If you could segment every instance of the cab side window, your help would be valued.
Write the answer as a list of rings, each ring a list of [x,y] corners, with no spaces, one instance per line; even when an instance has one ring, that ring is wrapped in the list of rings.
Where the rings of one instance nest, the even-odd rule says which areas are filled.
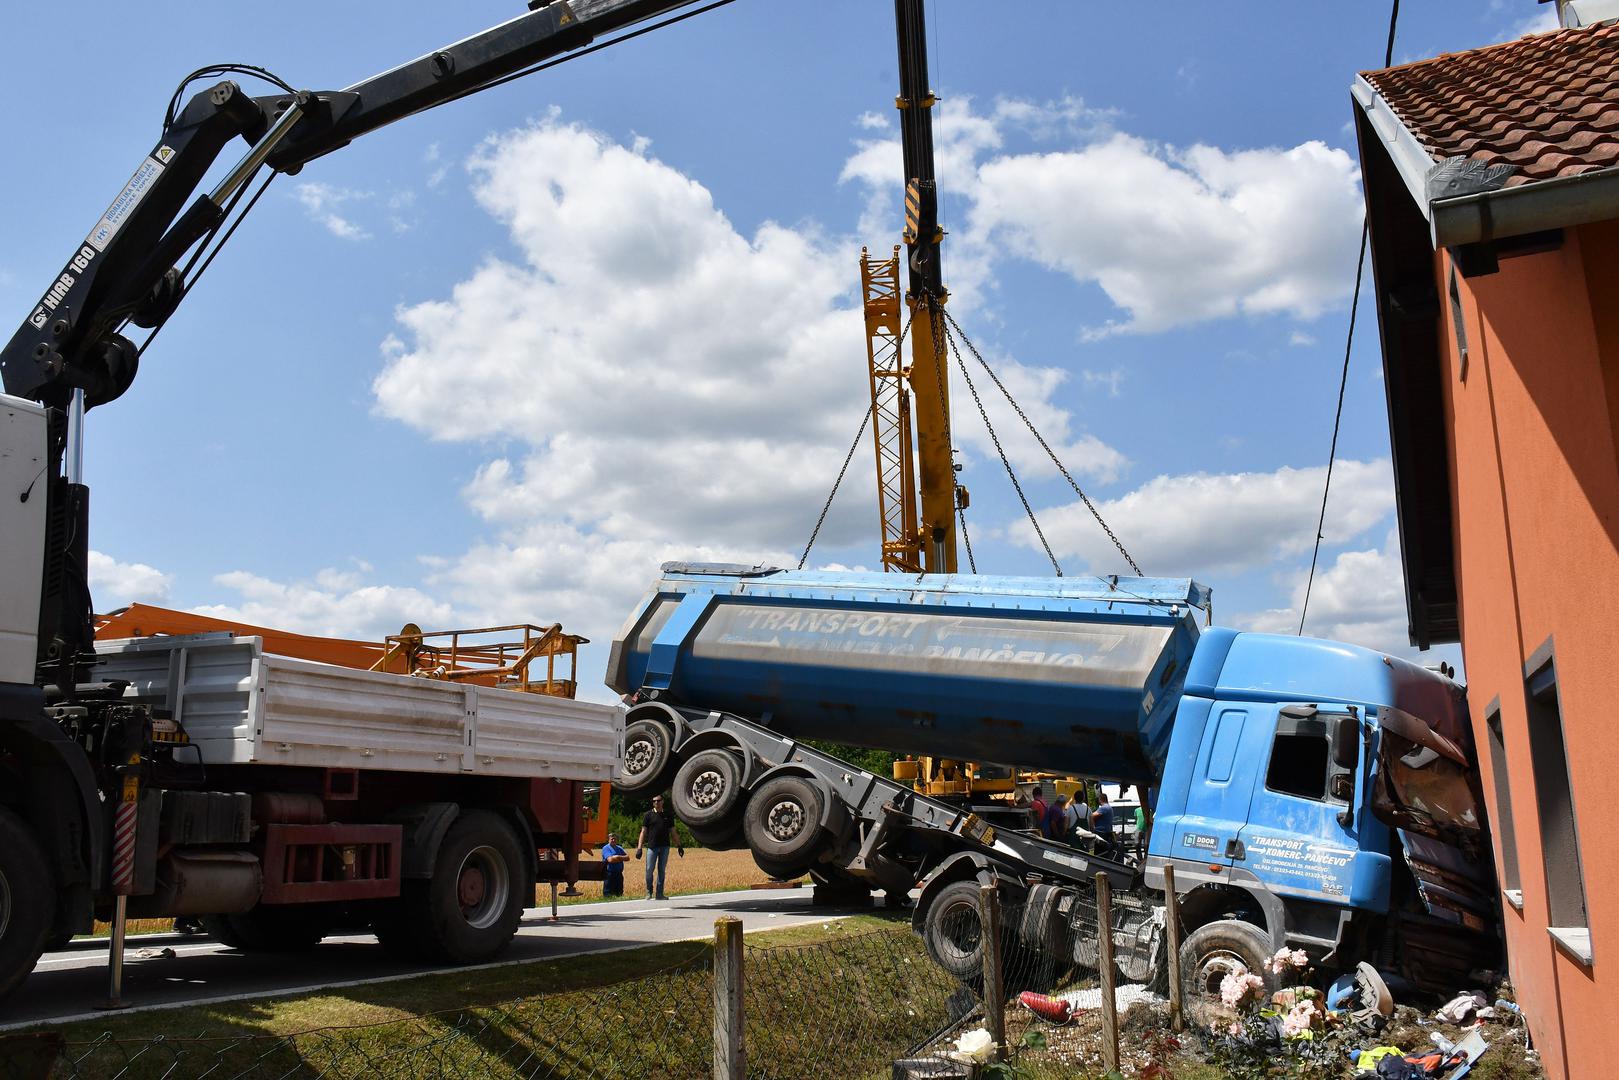
[[[1313,800],[1326,799],[1330,752],[1329,743],[1325,733],[1284,732],[1279,730],[1274,740],[1265,784],[1270,790]]]
[[[1266,773],[1266,787],[1272,792],[1315,801],[1345,803],[1352,797],[1354,786],[1354,764],[1358,748],[1358,725],[1350,722],[1352,714],[1320,712],[1316,705],[1283,705],[1277,712],[1276,728]],[[1334,760],[1334,728],[1340,729],[1335,736],[1344,741],[1339,760]]]

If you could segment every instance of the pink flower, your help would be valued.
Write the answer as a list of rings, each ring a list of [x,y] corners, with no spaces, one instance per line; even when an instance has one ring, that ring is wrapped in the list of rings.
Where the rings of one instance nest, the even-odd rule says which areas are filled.
[[[1305,952],[1299,949],[1290,949],[1283,947],[1267,963],[1267,969],[1274,974],[1279,975],[1283,974],[1294,968],[1303,969],[1308,965],[1308,958]]]
[[[1287,1038],[1296,1038],[1313,1029],[1317,1013],[1313,1002],[1306,1000],[1296,1004],[1282,1019],[1282,1035]]]
[[[1228,1008],[1239,1008],[1251,999],[1257,999],[1257,995],[1263,992],[1264,983],[1262,978],[1249,972],[1245,968],[1239,967],[1223,977],[1221,984],[1221,999]]]

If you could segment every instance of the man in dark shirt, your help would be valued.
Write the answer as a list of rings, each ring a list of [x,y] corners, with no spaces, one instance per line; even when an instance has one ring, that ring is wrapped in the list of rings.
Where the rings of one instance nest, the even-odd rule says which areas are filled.
[[[648,896],[660,900],[665,899],[665,879],[671,837],[683,859],[684,851],[673,817],[665,808],[662,795],[653,797],[652,809],[645,814],[637,843],[636,858],[641,859],[645,850],[645,883]],[[654,871],[656,867],[656,888],[654,891]]]
[[[1092,814],[1093,830],[1101,838],[1102,854],[1111,857],[1117,857],[1117,853],[1114,834],[1114,813],[1105,791],[1098,795],[1098,807]]]
[[[1047,809],[1042,826],[1042,835],[1048,839],[1060,842],[1064,840],[1067,834],[1066,815],[1068,796],[1058,793]]]

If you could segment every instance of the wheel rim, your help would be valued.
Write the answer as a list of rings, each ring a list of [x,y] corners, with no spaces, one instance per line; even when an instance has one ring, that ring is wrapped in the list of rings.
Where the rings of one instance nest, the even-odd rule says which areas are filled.
[[[633,776],[644,774],[651,766],[656,754],[656,749],[650,738],[642,737],[631,742],[626,746],[624,763],[626,773]]]
[[[972,957],[981,946],[983,935],[983,928],[977,911],[968,904],[954,904],[941,911],[939,940],[943,949],[959,960],[964,961]]]
[[[724,796],[727,788],[726,778],[717,768],[708,768],[693,778],[689,788],[689,797],[694,806],[701,809],[708,809],[718,804]]]
[[[1216,949],[1203,957],[1196,970],[1195,976],[1189,986],[1202,1002],[1222,1003],[1221,984],[1226,976],[1238,970],[1249,971],[1249,967],[1239,953],[1229,949]]]
[[[786,843],[795,839],[803,832],[806,822],[806,816],[802,806],[794,800],[783,799],[771,806],[766,817],[766,829],[772,838],[779,842]]]
[[[0,871],[0,940],[4,940],[11,915],[12,901],[9,883],[4,873]]]
[[[457,876],[457,898],[464,919],[469,926],[478,929],[485,929],[497,923],[506,909],[510,895],[510,878],[505,861],[494,847],[484,845],[474,849],[464,858]]]

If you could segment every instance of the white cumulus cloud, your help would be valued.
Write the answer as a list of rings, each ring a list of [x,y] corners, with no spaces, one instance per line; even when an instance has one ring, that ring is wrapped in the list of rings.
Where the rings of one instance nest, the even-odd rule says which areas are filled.
[[[172,576],[144,563],[122,562],[102,552],[91,550],[88,554],[88,567],[92,594],[98,611],[105,612],[134,603],[163,604],[167,602],[173,581]]]
[[[1309,551],[1314,541],[1326,466],[1295,468],[1285,466],[1271,472],[1162,474],[1118,498],[1097,501],[1097,508],[1147,574],[1208,577],[1218,573],[1235,573],[1260,567]],[[1389,463],[1381,459],[1369,462],[1338,460],[1324,529],[1329,542],[1347,542],[1376,526],[1393,509],[1394,495]],[[1059,558],[1077,559],[1082,567],[1101,574],[1129,570],[1086,508],[1079,501],[1037,511],[1043,528]],[[1025,546],[1037,546],[1031,527],[1020,521],[1009,528],[1011,538]]]
[[[941,101],[936,114],[936,154],[945,214],[954,198],[965,202],[966,218],[948,240],[952,290],[964,304],[975,304],[998,264],[1012,258],[1028,260],[1102,289],[1123,316],[1086,331],[1092,337],[1118,332],[1153,332],[1239,314],[1280,314],[1307,321],[1346,298],[1362,210],[1358,170],[1350,153],[1313,140],[1291,147],[1243,148],[1162,145],[1117,129],[1118,113],[1069,98],[1041,103],[1003,98],[980,110],[969,96]],[[899,220],[898,190],[904,178],[898,139],[860,139],[841,176],[873,191],[861,229],[878,235]],[[1008,148],[1013,140],[1027,141],[1030,148]]]
[[[1361,215],[1357,167],[1348,153],[1313,140],[1287,149],[1227,150],[1211,146],[1163,147],[1127,134],[1117,133],[1076,150],[1008,156],[986,162],[979,170],[970,227],[974,243],[1006,249],[1081,282],[1097,284],[1126,317],[1090,332],[1151,332],[1237,314],[1280,314],[1311,319],[1345,296]]]
[[[429,628],[449,627],[456,622],[454,607],[416,588],[365,583],[362,573],[326,569],[309,581],[279,582],[245,571],[232,571],[216,576],[216,584],[237,594],[236,602],[193,607],[195,613],[305,634],[379,640],[398,631],[408,621]]]
[[[301,182],[295,186],[292,193],[311,220],[317,222],[338,238],[353,241],[370,239],[370,232],[340,211],[348,204],[370,200],[372,192],[344,188],[320,182]]]
[[[1305,631],[1309,636],[1339,640],[1398,655],[1410,654],[1401,559],[1397,533],[1390,531],[1381,548],[1340,552],[1330,565],[1320,566],[1310,591]],[[1240,628],[1290,635],[1298,631],[1300,610],[1305,596],[1307,570],[1300,571],[1292,591],[1290,607],[1252,614],[1235,620]]]

